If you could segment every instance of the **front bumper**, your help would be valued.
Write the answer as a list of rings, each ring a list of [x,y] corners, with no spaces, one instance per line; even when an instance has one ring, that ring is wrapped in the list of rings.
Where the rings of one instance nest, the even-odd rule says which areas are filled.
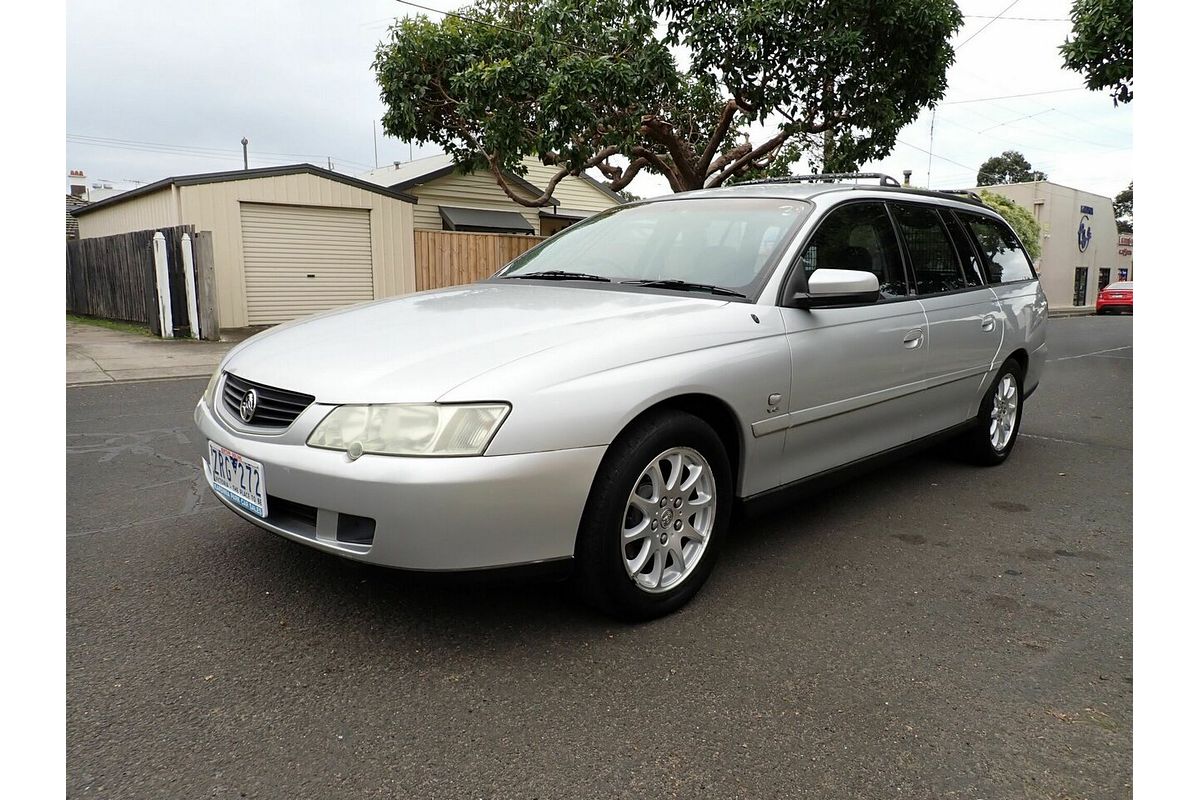
[[[302,444],[309,430],[291,431],[285,436],[257,436],[233,430],[201,401],[193,416],[200,431],[203,469],[212,486],[205,438],[263,464],[268,497],[268,516],[265,520],[236,507],[217,494],[225,505],[254,524],[295,541],[360,561],[396,568],[441,571],[483,569],[536,563],[571,557],[583,508],[605,447],[591,447],[513,455],[445,458],[416,458],[365,455],[353,462],[342,452],[312,448]],[[344,523],[357,517],[374,521],[373,537],[366,543],[339,539],[339,520],[343,531],[357,527]],[[293,428],[307,423],[303,414]]]

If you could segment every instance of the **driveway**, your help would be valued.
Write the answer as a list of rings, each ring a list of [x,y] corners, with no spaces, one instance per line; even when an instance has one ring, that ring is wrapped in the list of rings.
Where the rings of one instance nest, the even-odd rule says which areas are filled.
[[[188,339],[163,339],[68,320],[66,324],[66,385],[72,386],[123,381],[178,377],[208,377],[223,357],[245,335],[233,337],[230,341],[211,342]]]

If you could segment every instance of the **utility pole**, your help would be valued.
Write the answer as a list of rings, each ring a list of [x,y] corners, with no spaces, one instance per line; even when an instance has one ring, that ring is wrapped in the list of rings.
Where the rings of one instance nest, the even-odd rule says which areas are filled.
[[[248,170],[248,152],[247,148],[248,144],[248,140],[245,136],[241,139],[241,143],[243,148],[243,152],[244,170]]]
[[[378,157],[377,137],[376,126],[376,121],[372,119],[373,140],[375,167],[377,170],[379,166]]]
[[[931,188],[931,166],[933,154],[934,127],[936,116],[936,106],[931,112],[931,118],[929,144],[929,152],[927,162],[927,178],[925,186],[926,189]]]

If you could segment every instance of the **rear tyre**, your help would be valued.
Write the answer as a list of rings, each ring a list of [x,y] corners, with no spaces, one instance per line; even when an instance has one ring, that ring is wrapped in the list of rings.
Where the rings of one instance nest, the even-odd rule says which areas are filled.
[[[663,410],[634,423],[613,443],[598,470],[581,522],[576,545],[574,582],[585,600],[609,614],[628,621],[643,621],[669,614],[687,603],[705,582],[713,568],[728,525],[732,503],[732,481],[728,457],[718,436],[701,418],[680,411]]]
[[[1023,411],[1023,370],[1016,360],[1010,358],[1004,363],[984,398],[972,429],[964,435],[962,441],[963,455],[973,463],[986,466],[996,465],[1005,462],[1016,442]]]

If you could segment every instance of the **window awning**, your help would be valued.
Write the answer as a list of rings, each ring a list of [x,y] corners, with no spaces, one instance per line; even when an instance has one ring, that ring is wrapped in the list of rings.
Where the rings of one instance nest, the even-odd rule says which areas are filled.
[[[465,232],[482,232],[528,234],[535,234],[534,229],[519,212],[476,209],[440,206],[439,210],[445,230]]]
[[[539,211],[539,215],[544,218],[552,218],[576,220],[583,220],[599,212],[585,210],[566,208],[559,206],[550,208],[544,208]]]

